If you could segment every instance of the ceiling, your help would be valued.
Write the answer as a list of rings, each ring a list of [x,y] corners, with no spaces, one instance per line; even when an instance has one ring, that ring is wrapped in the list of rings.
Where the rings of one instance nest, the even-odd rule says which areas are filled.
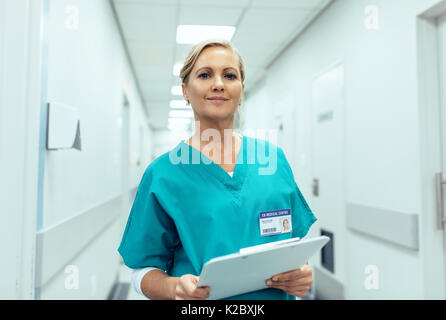
[[[218,25],[235,26],[236,30],[231,42],[239,51],[244,61],[246,74],[245,85],[245,93],[249,93],[258,81],[262,79],[268,66],[293,39],[332,1],[330,0],[167,0],[113,0],[124,39],[147,112],[150,126],[156,130],[166,129],[170,109],[169,102],[173,99],[182,99],[182,96],[174,96],[171,92],[171,86],[182,84],[180,78],[173,75],[173,64],[183,62],[192,45],[176,44],[176,25]]]

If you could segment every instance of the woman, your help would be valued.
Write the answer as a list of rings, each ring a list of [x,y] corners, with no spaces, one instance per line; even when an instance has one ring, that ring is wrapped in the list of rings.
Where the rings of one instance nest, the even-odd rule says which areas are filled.
[[[289,229],[289,223],[287,219],[284,219],[283,222],[283,231],[288,231]]]
[[[133,279],[136,283],[136,289],[151,299],[205,299],[213,288],[196,286],[203,265],[212,258],[236,252],[241,248],[296,237],[303,238],[316,220],[295,183],[291,169],[282,150],[266,141],[238,135],[232,131],[235,111],[241,103],[244,87],[244,66],[241,58],[235,49],[227,41],[205,41],[192,48],[180,73],[184,97],[191,105],[194,112],[196,126],[193,136],[153,161],[146,170],[139,185],[119,250],[127,266],[136,270]],[[264,281],[269,288],[228,298],[233,299],[293,299],[306,294],[312,282],[312,269],[306,265],[300,269],[280,274]],[[266,174],[261,173],[262,165],[257,157],[258,152],[253,154],[249,146],[254,146],[256,150],[267,150],[269,155],[276,155],[276,169]],[[280,222],[284,217],[290,220],[290,230],[281,233]],[[278,228],[272,227],[276,223]]]

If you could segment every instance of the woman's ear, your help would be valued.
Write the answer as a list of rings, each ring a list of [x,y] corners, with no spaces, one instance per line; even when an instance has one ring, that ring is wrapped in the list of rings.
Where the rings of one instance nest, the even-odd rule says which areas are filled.
[[[242,85],[242,91],[239,103],[239,107],[241,105],[243,101],[244,91],[245,86],[243,82]]]
[[[184,99],[186,100],[188,104],[190,104],[189,99],[187,93],[186,87],[184,83],[182,83],[182,90]]]

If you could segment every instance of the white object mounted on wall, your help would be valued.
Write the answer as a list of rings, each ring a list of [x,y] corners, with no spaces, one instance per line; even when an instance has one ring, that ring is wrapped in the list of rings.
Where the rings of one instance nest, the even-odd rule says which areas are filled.
[[[47,150],[70,149],[75,148],[73,149],[81,150],[80,128],[80,122],[78,112],[75,108],[57,103],[48,103],[48,119],[47,142]]]

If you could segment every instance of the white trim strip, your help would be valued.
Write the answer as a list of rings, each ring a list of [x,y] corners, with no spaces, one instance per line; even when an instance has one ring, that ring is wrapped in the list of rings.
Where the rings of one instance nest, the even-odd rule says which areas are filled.
[[[120,216],[122,205],[122,196],[117,196],[106,202],[49,227],[42,229],[37,232],[37,257],[38,261],[37,265],[41,268],[36,274],[36,287],[41,287],[53,277],[58,272],[65,267],[67,263],[96,237],[100,233],[108,226]]]
[[[349,203],[348,202],[346,207],[347,215],[347,227],[360,232],[404,246],[411,249],[418,250],[419,246],[419,233],[418,214],[410,214],[384,209]]]

